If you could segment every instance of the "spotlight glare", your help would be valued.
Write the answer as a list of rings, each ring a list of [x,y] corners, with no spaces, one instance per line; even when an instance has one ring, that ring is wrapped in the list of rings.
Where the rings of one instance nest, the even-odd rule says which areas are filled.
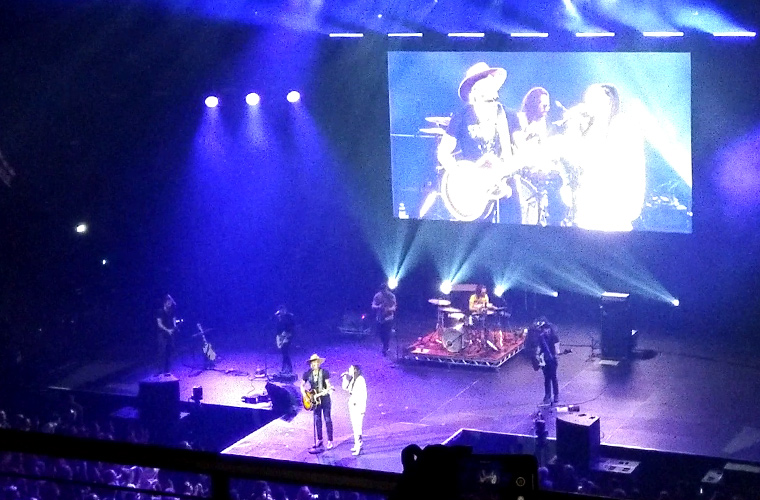
[[[393,290],[397,288],[399,282],[397,277],[389,277],[387,282],[388,286],[391,290]]]
[[[259,104],[260,102],[260,96],[256,93],[250,93],[246,95],[245,99],[246,103],[250,106],[254,106]]]
[[[108,260],[106,259],[102,259],[101,264],[102,262],[103,267],[104,266],[108,264]]]
[[[209,108],[214,108],[218,106],[219,102],[219,101],[218,97],[211,95],[206,98],[204,102],[205,102],[205,105]]]
[[[552,291],[551,294],[551,296],[556,297],[554,298],[558,297],[558,292],[556,291]]]
[[[494,289],[494,295],[497,297],[501,298],[504,293],[505,293],[506,289],[504,286],[500,285],[496,285]]]
[[[452,289],[452,285],[451,281],[447,280],[446,280],[442,282],[440,286],[440,290],[443,294],[447,295],[451,293]]]
[[[80,223],[75,227],[75,231],[80,234],[83,234],[87,232],[88,231],[88,227],[86,223]]]
[[[678,307],[680,304],[680,300],[675,298],[671,300],[671,304],[676,307]]]
[[[300,99],[300,93],[296,91],[292,91],[287,94],[287,100],[292,103],[298,102]]]

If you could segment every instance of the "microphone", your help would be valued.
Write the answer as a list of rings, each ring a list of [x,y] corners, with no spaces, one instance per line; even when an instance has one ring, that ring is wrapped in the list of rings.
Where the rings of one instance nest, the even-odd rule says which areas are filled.
[[[349,373],[348,372],[344,372],[339,376],[344,377],[349,376]]]

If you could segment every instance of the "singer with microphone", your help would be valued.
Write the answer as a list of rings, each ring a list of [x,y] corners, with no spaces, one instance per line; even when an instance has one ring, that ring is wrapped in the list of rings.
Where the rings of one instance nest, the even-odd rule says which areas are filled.
[[[342,388],[349,393],[348,405],[349,415],[354,437],[354,445],[351,449],[352,455],[357,456],[361,453],[363,445],[362,433],[363,431],[363,422],[367,404],[367,395],[368,397],[366,382],[359,365],[351,365],[347,372],[341,373],[342,383]]]

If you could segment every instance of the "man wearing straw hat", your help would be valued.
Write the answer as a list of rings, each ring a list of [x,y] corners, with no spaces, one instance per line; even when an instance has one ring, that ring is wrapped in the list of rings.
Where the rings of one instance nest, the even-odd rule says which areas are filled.
[[[478,62],[469,68],[459,86],[458,93],[464,107],[453,114],[450,122],[438,145],[437,156],[441,166],[448,170],[454,171],[465,162],[473,165],[472,173],[493,170],[493,180],[486,176],[488,182],[480,189],[465,190],[476,195],[480,192],[485,208],[479,218],[504,223],[521,223],[519,200],[514,195],[514,181],[508,177],[519,168],[513,160],[513,131],[520,128],[516,113],[508,113],[499,100],[498,92],[507,78],[507,72],[504,68],[490,67],[486,62]],[[455,217],[462,220],[472,220],[474,213],[457,213],[456,207],[449,207]],[[480,175],[466,175],[462,180],[484,178]]]
[[[331,400],[330,393],[333,389],[329,379],[330,375],[329,371],[321,367],[325,359],[314,353],[308,360],[310,368],[302,375],[301,391],[304,398],[309,397],[307,391],[307,384],[310,391],[313,404],[315,439],[315,443],[312,450],[318,452],[323,450],[322,416],[324,415],[325,426],[327,433],[327,449],[333,448],[333,426],[331,416]]]

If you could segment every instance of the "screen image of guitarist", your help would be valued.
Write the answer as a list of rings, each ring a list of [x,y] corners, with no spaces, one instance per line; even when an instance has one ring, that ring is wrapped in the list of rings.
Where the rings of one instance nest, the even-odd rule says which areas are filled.
[[[322,423],[323,415],[327,434],[327,449],[331,449],[333,445],[333,425],[331,415],[331,399],[330,394],[333,388],[330,382],[330,372],[320,366],[326,361],[315,353],[308,359],[309,369],[302,374],[301,391],[305,409],[313,411],[315,435],[313,451],[318,452],[323,449],[323,434]]]

